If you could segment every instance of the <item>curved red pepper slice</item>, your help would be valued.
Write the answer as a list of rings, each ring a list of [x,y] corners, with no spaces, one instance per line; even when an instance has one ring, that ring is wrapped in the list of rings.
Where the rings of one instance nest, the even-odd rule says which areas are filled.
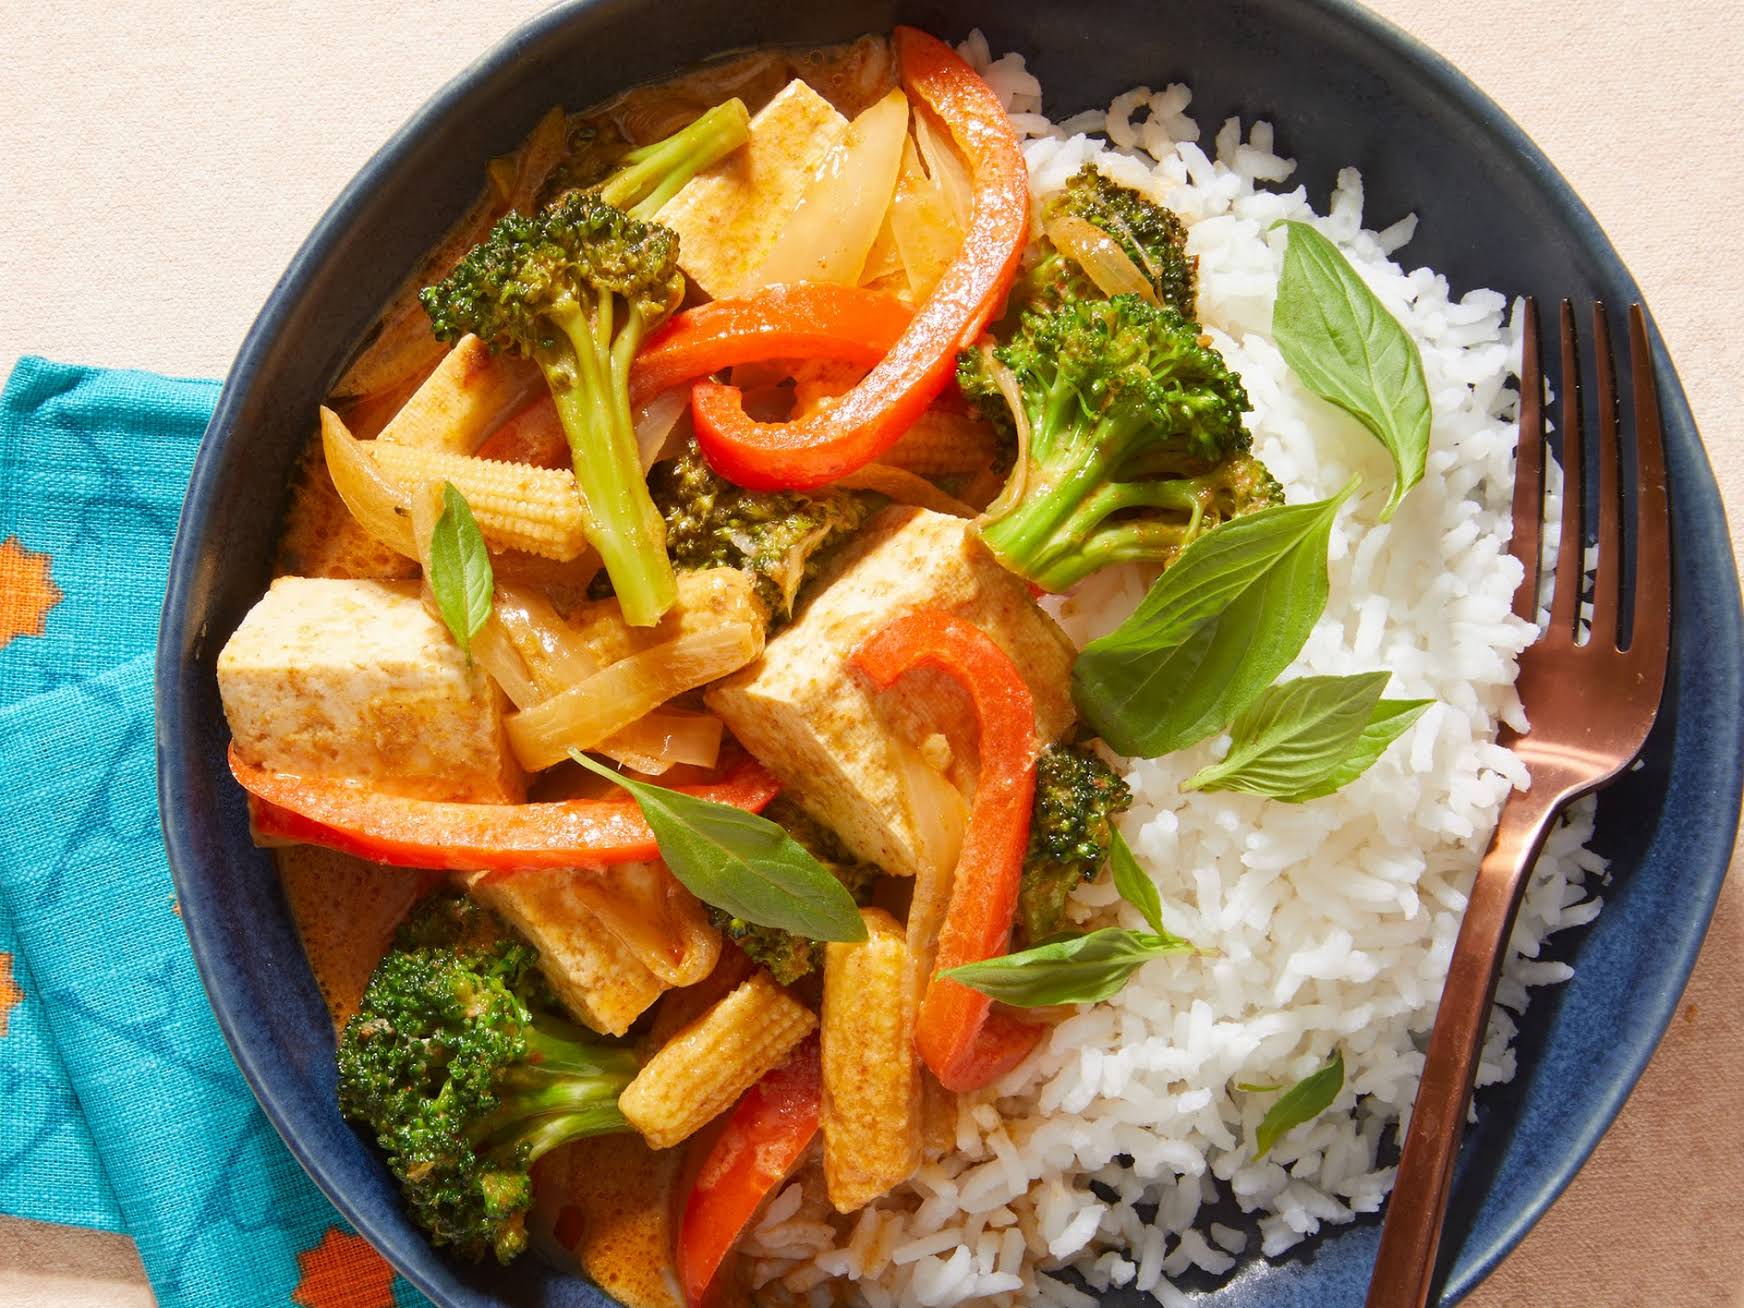
[[[979,726],[979,772],[973,801],[939,939],[933,976],[920,1003],[915,1038],[921,1057],[944,1087],[961,1093],[987,1085],[1021,1062],[1045,1031],[993,1010],[991,998],[937,973],[1006,953],[1016,908],[1033,801],[1037,747],[1032,695],[1013,661],[983,630],[946,612],[922,610],[905,615],[867,640],[853,655],[854,664],[881,690],[920,666],[936,670],[953,679],[971,699]]]
[[[507,804],[441,802],[385,795],[358,781],[309,778],[268,770],[240,759],[233,745],[228,758],[233,776],[249,792],[252,819],[257,838],[319,845],[393,867],[440,870],[508,872],[526,869],[590,866],[653,860],[659,856],[653,834],[633,798],[618,798]],[[717,782],[676,788],[684,793],[758,812],[780,791],[776,779],[750,756],[741,754]]]
[[[702,382],[693,389],[693,414],[699,445],[716,471],[748,489],[814,489],[876,459],[910,427],[952,378],[957,351],[973,342],[1006,295],[1027,241],[1030,203],[1026,166],[1008,118],[992,90],[948,45],[914,28],[898,27],[893,35],[905,91],[938,114],[967,160],[973,181],[971,212],[962,249],[889,352],[855,388],[826,410],[789,423],[758,423],[745,414],[737,388]]]
[[[814,1034],[798,1045],[785,1063],[768,1073],[744,1094],[715,1138],[687,1198],[679,1221],[676,1251],[677,1271],[687,1306],[700,1308],[721,1264],[760,1205],[791,1171],[819,1129],[822,1086],[819,1038]]]
[[[890,351],[912,319],[912,311],[893,296],[869,289],[824,283],[803,283],[767,288],[750,297],[711,301],[673,317],[638,353],[630,373],[631,405],[637,408],[665,390],[733,365],[782,359],[824,359],[850,362],[871,368]]]

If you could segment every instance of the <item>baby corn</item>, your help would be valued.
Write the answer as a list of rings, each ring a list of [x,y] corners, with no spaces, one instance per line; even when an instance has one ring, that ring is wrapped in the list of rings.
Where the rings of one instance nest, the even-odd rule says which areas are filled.
[[[964,414],[936,408],[927,410],[881,457],[883,462],[927,478],[967,474],[991,467],[997,455],[997,437],[987,424]]]
[[[409,491],[421,485],[452,482],[466,499],[487,541],[500,548],[511,548],[559,561],[575,558],[588,547],[584,526],[586,516],[571,472],[494,461],[378,440],[366,444],[368,456],[386,482]]]
[[[764,972],[758,971],[672,1038],[645,1065],[619,1098],[619,1108],[626,1120],[656,1149],[674,1146],[737,1101],[741,1094],[781,1061],[818,1024],[815,1016],[780,987]]]
[[[911,963],[902,926],[881,909],[863,909],[869,939],[855,943],[831,942],[825,951],[822,1033],[824,1172],[829,1199],[838,1212],[852,1212],[909,1178],[921,1161],[921,1071],[913,1047],[914,1013]]]

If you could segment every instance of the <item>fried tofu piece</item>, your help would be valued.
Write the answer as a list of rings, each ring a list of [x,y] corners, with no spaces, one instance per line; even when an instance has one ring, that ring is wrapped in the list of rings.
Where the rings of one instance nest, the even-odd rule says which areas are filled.
[[[219,655],[216,675],[235,746],[245,760],[266,768],[309,776],[358,778],[387,793],[427,799],[476,802],[515,802],[524,796],[524,778],[508,747],[502,720],[506,701],[481,667],[468,661],[440,622],[426,611],[417,582],[280,577],[254,606]]]
[[[846,132],[849,121],[802,80],[794,79],[751,119],[749,143],[688,182],[657,214],[658,222],[679,234],[679,266],[709,297],[720,298],[741,293],[766,260],[788,217],[797,207],[815,168]]]
[[[888,691],[876,692],[848,665],[851,654],[867,637],[907,612],[928,607],[943,610],[978,625],[1012,658],[1033,692],[1038,740],[1059,740],[1075,718],[1068,682],[1074,651],[1069,639],[1036,604],[1024,583],[988,554],[968,521],[920,509],[892,507],[877,515],[833,563],[820,588],[791,625],[770,641],[762,658],[708,690],[705,701],[754,755],[775,773],[809,812],[836,831],[858,856],[896,875],[914,875],[926,866],[925,820],[917,822],[909,779],[919,760],[950,754],[947,773],[966,786],[975,748],[974,713],[962,691],[939,673],[918,669]]]
[[[647,1061],[619,1098],[619,1108],[628,1122],[655,1149],[671,1148],[730,1107],[762,1076],[785,1061],[795,1046],[817,1027],[816,1017],[763,971],[759,970],[675,1035]]]
[[[468,893],[509,921],[539,950],[538,965],[559,998],[578,1020],[603,1034],[621,1036],[667,987],[588,908],[577,883],[597,874],[580,869],[538,869],[492,877],[477,873],[466,880]]]
[[[922,1095],[920,1063],[914,1046],[915,1004],[914,969],[901,924],[879,908],[861,910],[869,938],[860,942],[832,942],[826,946],[821,1024],[823,1168],[829,1199],[838,1212],[853,1212],[910,1178],[921,1162]]]

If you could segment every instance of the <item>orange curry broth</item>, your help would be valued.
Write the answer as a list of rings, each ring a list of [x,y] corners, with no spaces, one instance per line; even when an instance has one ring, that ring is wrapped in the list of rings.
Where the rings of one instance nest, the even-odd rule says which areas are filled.
[[[631,1134],[578,1141],[546,1157],[535,1170],[537,1198],[530,1222],[536,1248],[560,1264],[572,1257],[586,1275],[631,1308],[682,1308],[672,1271],[673,1189],[683,1150],[653,1151]],[[660,139],[721,100],[737,95],[755,112],[794,77],[800,77],[850,118],[895,85],[889,47],[883,38],[863,38],[850,44],[813,51],[766,50],[722,59],[662,84],[635,88],[595,108],[571,116],[572,127],[595,128],[595,146]],[[355,1012],[370,973],[390,942],[396,926],[419,897],[442,882],[440,875],[390,869],[329,850],[294,845],[275,851],[281,882],[313,973],[337,1029]],[[317,430],[293,480],[275,571],[280,575],[392,578],[415,575],[416,566],[363,535],[340,502],[326,473]],[[378,394],[331,398],[363,437],[374,436],[428,373],[435,360],[427,360]],[[401,312],[424,278],[422,272],[383,316]],[[485,208],[481,201],[444,245],[451,245]],[[739,1285],[729,1285],[720,1308],[746,1300]]]

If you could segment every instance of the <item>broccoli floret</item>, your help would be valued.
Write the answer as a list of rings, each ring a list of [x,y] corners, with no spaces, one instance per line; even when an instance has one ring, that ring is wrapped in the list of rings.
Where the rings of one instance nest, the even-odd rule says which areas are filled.
[[[1027,944],[1034,944],[1062,930],[1067,900],[1077,883],[1095,880],[1107,860],[1113,837],[1111,819],[1131,806],[1132,794],[1123,779],[1092,750],[1064,744],[1045,747],[1038,760],[1031,823],[1019,894],[1019,926]]]
[[[755,962],[766,968],[777,982],[787,986],[822,967],[823,943],[777,928],[748,923],[712,907],[708,909],[712,920]],[[814,856],[842,882],[858,904],[864,902],[880,869],[856,859],[834,832],[823,826],[784,794],[772,801],[762,814],[785,829],[792,838]]]
[[[546,203],[576,189],[594,189],[603,200],[646,222],[694,176],[743,145],[749,140],[749,113],[743,101],[734,97],[712,108],[672,135],[646,146],[625,150],[622,136],[608,124],[586,118],[572,120],[567,131],[565,155],[544,186],[540,198]]]
[[[667,547],[676,568],[687,570],[724,566],[737,568],[752,574],[756,591],[769,612],[772,625],[779,625],[791,616],[795,599],[828,549],[859,528],[878,500],[876,496],[846,491],[825,491],[813,494],[749,491],[714,473],[693,440],[679,458],[658,464],[648,479],[654,502],[665,523]]]
[[[539,364],[554,398],[590,521],[589,537],[602,559],[629,624],[653,626],[675,600],[675,582],[661,523],[643,477],[628,396],[629,368],[644,338],[667,317],[683,296],[684,280],[677,263],[678,237],[666,228],[634,219],[592,193],[575,192],[532,217],[510,212],[441,282],[420,292],[437,337],[451,341],[473,332],[493,348],[527,356]]]
[[[1123,561],[1167,566],[1186,545],[1222,520],[1278,502],[1278,484],[1246,453],[1251,440],[1241,417],[1251,406],[1240,380],[1190,321],[1173,309],[1152,307],[1135,295],[1082,301],[1045,313],[1027,313],[1016,336],[991,353],[1013,376],[1029,429],[1014,500],[980,523],[983,540],[1008,568],[1048,590],[1061,591],[1102,567]],[[958,372],[966,394],[987,408],[996,394],[985,352],[971,350],[963,355]]]
[[[626,1129],[616,1099],[638,1070],[630,1051],[600,1042],[559,1016],[556,1001],[534,967],[538,952],[490,912],[463,896],[442,894],[428,900],[409,919],[371,977],[357,1013],[346,1025],[338,1049],[338,1102],[345,1117],[372,1128],[413,1214],[438,1245],[450,1245],[474,1261],[490,1252],[506,1264],[526,1247],[525,1215],[532,1198],[531,1165],[544,1153],[577,1138]]]
[[[1044,207],[1044,224],[1059,217],[1079,218],[1111,236],[1150,284],[1160,304],[1174,308],[1187,319],[1196,317],[1197,259],[1186,254],[1186,228],[1178,216],[1135,191],[1110,180],[1087,164]],[[1038,243],[1038,256],[1027,266],[1011,298],[1004,326],[1013,327],[1022,311],[1044,311],[1085,299],[1101,298],[1101,294],[1079,264],[1044,239]]]

